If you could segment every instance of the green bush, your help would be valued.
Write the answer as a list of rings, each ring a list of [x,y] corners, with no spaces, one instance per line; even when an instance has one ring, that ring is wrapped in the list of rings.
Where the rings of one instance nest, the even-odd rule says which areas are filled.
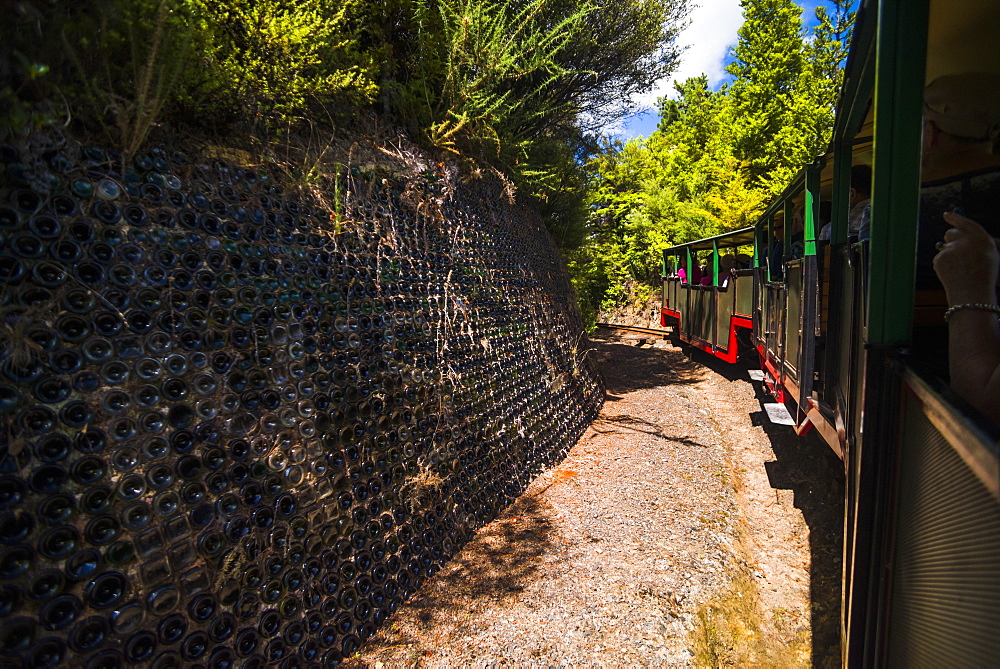
[[[301,118],[312,117],[328,123],[332,109],[368,103],[376,97],[374,53],[358,46],[368,0],[227,0],[83,0],[71,3],[21,0],[23,10],[3,35],[5,67],[0,71],[0,96],[17,101],[17,110],[5,119],[8,129],[29,130],[28,112],[47,105],[89,130],[101,129],[127,153],[136,150],[153,124],[166,123],[246,135],[257,134],[263,138]],[[31,77],[39,70],[51,71],[51,77]]]
[[[371,102],[377,93],[373,55],[358,47],[359,24],[367,3],[362,0],[232,0],[220,3],[198,0],[197,14],[202,41],[197,69],[186,79],[184,89],[178,93],[178,102],[196,110],[202,118],[229,113],[242,122],[244,127],[259,132],[294,121],[297,117],[310,116],[325,122],[335,106],[345,103],[352,105]]]

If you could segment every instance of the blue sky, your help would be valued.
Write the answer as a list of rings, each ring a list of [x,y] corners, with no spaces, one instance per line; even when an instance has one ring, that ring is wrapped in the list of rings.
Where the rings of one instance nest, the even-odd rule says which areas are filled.
[[[708,76],[710,85],[716,89],[730,77],[723,69],[731,59],[730,53],[738,38],[737,32],[743,21],[739,0],[701,0],[691,13],[689,26],[679,37],[679,44],[687,46],[678,69],[669,79],[661,80],[651,92],[635,98],[642,110],[626,119],[619,128],[608,129],[609,133],[623,140],[652,133],[657,126],[658,118],[655,109],[656,99],[665,95],[673,97],[673,82],[704,74]],[[800,0],[795,3],[804,8],[804,23],[810,27],[815,24],[814,10],[818,5],[832,6],[825,0]]]

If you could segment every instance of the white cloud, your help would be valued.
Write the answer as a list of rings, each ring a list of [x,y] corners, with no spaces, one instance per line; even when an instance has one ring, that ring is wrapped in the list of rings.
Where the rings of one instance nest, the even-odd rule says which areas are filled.
[[[679,35],[678,44],[688,46],[682,55],[678,69],[670,78],[661,80],[652,90],[633,99],[643,108],[654,108],[657,98],[664,96],[675,97],[673,82],[704,74],[708,76],[710,87],[725,79],[724,62],[729,48],[737,43],[738,37],[737,32],[743,22],[743,18],[739,0],[702,0],[702,4],[694,8],[690,16],[689,26]]]

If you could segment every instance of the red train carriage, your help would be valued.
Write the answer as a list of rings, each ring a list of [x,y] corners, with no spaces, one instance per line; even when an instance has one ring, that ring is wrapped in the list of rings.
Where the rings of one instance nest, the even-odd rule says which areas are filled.
[[[754,228],[746,229],[674,247],[664,253],[663,302],[661,308],[661,326],[673,326],[680,339],[694,347],[707,352],[727,362],[736,362],[739,352],[739,328],[749,334],[753,326],[754,270],[748,266],[742,268],[737,260],[740,248],[752,247],[754,242]],[[711,253],[707,276],[700,277],[698,253]],[[725,262],[731,257],[732,263]]]

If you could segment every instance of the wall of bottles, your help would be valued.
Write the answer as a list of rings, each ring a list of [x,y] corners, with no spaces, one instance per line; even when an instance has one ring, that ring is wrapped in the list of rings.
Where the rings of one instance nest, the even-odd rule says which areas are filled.
[[[596,413],[603,398],[602,384],[577,347],[582,328],[570,305],[568,280],[537,217],[507,201],[500,184],[433,173],[399,182],[345,171],[334,211],[287,193],[272,174],[162,150],[139,154],[122,169],[120,157],[95,148],[24,150],[3,146],[0,198],[0,657],[3,666],[166,667],[325,666],[349,655],[480,527],[512,501],[538,472],[562,458]]]

